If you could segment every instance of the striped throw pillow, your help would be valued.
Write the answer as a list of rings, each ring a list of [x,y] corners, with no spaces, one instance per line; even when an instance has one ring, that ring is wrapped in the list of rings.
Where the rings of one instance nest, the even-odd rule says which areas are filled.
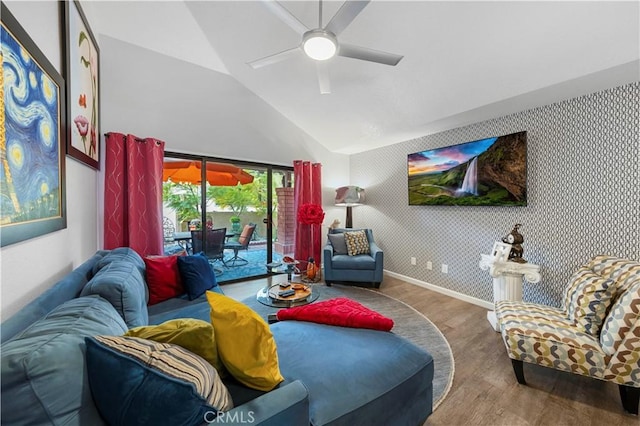
[[[128,424],[142,424],[137,422],[152,424],[195,424],[202,421],[205,415],[212,419],[219,411],[224,412],[234,407],[230,394],[220,379],[214,367],[202,358],[177,345],[156,342],[135,337],[123,336],[96,336],[85,339],[87,346],[87,368],[91,390],[100,413],[109,424],[119,423],[123,419],[127,419]]]

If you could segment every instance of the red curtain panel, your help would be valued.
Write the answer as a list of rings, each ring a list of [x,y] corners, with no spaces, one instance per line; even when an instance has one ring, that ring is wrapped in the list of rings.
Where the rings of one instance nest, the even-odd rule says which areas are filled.
[[[130,247],[142,256],[163,254],[162,220],[162,190],[164,142],[153,138],[139,138],[135,136],[116,133],[107,133],[105,140],[105,164],[104,241],[105,250],[120,247]]]
[[[300,205],[309,203],[322,205],[321,170],[321,163],[311,163],[308,161],[296,160],[294,163],[294,209],[296,216]],[[318,267],[321,263],[321,224],[313,225],[309,225],[296,222],[295,243],[295,259],[303,261],[301,267],[306,269],[306,262],[309,257],[313,257]]]

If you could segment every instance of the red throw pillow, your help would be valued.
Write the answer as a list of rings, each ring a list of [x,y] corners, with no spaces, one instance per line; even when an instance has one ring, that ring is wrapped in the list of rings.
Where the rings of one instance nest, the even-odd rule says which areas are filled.
[[[360,328],[365,328],[384,331],[390,331],[394,324],[393,320],[378,313],[353,300],[346,298],[335,298],[325,301],[319,302],[297,307],[289,308],[278,311],[277,316],[278,320],[296,320],[313,322],[345,327]]]
[[[177,263],[178,256],[148,256],[144,258],[146,269],[146,279],[149,292],[149,298],[148,305],[153,305],[185,293],[185,290],[181,281],[180,275]]]

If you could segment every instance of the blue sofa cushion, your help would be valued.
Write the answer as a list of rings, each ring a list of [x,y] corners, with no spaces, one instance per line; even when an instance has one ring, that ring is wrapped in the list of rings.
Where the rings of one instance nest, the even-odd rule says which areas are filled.
[[[98,251],[88,260],[79,266],[11,317],[2,323],[1,330],[1,337],[2,343],[12,338],[31,324],[40,319],[57,307],[65,302],[78,296],[83,288],[93,275],[93,267],[97,261],[103,257],[107,252],[105,251]]]
[[[145,269],[145,265],[143,260],[139,254],[129,247],[120,247],[115,249],[108,251],[105,256],[96,262],[93,267],[93,275],[97,274],[102,268],[115,261],[120,261],[129,262],[135,265],[144,277]]]
[[[101,414],[110,425],[200,425],[206,420],[214,420],[219,411],[227,411],[234,406],[229,394],[212,365],[202,358],[176,345],[160,343],[134,337],[116,336],[97,336],[86,338],[87,354],[87,367],[91,391]]]
[[[314,425],[341,424],[422,424],[431,411],[432,400],[433,360],[430,354],[403,338],[392,333],[365,329],[358,329],[295,321],[273,323],[271,327],[281,360],[280,369],[287,382],[298,380],[302,381],[309,391],[310,407],[310,423]],[[329,342],[338,342],[339,350],[334,350]]]
[[[363,254],[359,255],[352,256],[346,255],[334,255],[332,258],[332,268],[335,269],[362,270],[375,270],[376,264],[374,258],[367,254]]]
[[[96,294],[109,301],[116,309],[129,327],[148,325],[148,316],[146,294],[146,284],[142,274],[135,263],[123,260],[115,260],[100,269],[96,275],[87,283],[81,292],[81,296]]]
[[[173,298],[148,307],[149,319],[149,324],[160,324],[169,320],[180,318],[193,318],[205,321],[210,322],[210,307],[205,294],[193,300],[189,300],[187,295],[185,294],[179,297]],[[214,291],[221,294],[224,294],[220,286],[216,285],[208,291]]]
[[[2,346],[1,369],[1,385],[2,401],[1,424],[30,424],[101,425],[103,422],[94,404],[90,390],[85,362],[85,348],[84,337],[99,334],[121,334],[127,331],[127,325],[109,302],[97,296],[73,299],[57,307],[44,318],[36,322]]]
[[[218,285],[217,281],[214,273],[206,255],[202,252],[192,256],[178,256],[178,267],[183,285],[187,293],[189,300],[194,300],[201,296],[208,290]]]

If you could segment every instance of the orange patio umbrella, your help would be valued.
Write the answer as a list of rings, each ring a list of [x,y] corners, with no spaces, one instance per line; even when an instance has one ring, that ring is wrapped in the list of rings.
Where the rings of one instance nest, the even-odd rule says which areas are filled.
[[[242,185],[253,182],[254,177],[240,168],[231,164],[211,162],[206,162],[206,181],[213,186],[236,186],[238,183]],[[172,182],[181,183],[200,184],[202,179],[202,165],[200,161],[168,161],[163,163],[163,181],[171,180]]]

